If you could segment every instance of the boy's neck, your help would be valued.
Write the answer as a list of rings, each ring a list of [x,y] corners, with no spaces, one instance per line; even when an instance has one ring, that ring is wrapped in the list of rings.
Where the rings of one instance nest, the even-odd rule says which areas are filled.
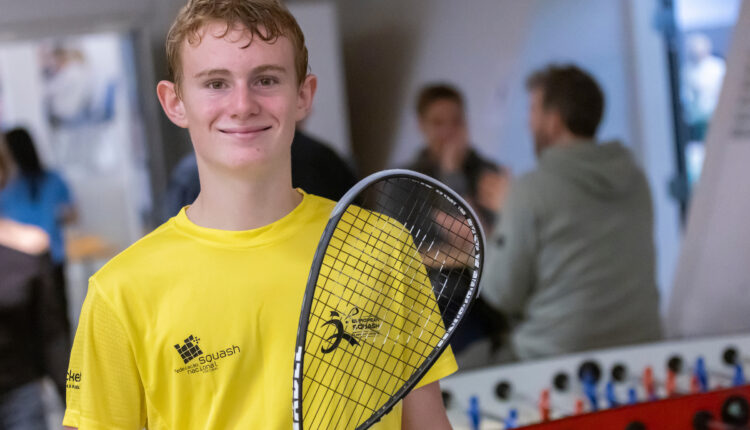
[[[256,229],[275,222],[290,213],[302,201],[302,195],[292,187],[290,170],[262,178],[218,178],[207,175],[201,175],[201,191],[195,202],[187,210],[186,214],[193,223],[202,227],[224,230],[237,231]]]

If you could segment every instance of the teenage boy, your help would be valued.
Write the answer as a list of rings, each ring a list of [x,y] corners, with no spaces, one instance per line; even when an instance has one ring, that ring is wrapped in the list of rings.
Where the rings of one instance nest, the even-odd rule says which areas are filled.
[[[84,429],[187,429],[292,429],[292,378],[294,345],[304,289],[316,246],[334,203],[291,187],[290,150],[295,124],[309,113],[316,87],[316,77],[307,73],[307,53],[302,32],[292,15],[276,0],[191,0],[180,12],[167,37],[167,53],[173,82],[161,81],[156,89],[163,109],[173,123],[189,130],[198,162],[201,190],[196,202],[112,260],[91,278],[71,356],[64,425]],[[455,360],[448,349],[413,392],[377,425],[381,428],[450,428],[442,403],[438,380],[456,370]]]

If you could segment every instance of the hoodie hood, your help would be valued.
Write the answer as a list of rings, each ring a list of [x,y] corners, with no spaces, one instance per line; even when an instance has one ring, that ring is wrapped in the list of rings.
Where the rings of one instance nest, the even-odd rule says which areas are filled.
[[[543,152],[539,162],[540,168],[563,178],[576,186],[586,193],[602,199],[617,198],[632,191],[637,184],[640,171],[634,161],[630,151],[618,142],[610,142],[599,144],[593,141],[578,141],[571,145],[550,147]]]

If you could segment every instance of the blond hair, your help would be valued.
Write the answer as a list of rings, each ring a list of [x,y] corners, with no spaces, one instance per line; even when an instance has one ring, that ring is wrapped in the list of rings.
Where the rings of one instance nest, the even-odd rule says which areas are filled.
[[[224,37],[238,25],[243,26],[250,34],[251,39],[247,46],[257,37],[264,42],[273,43],[280,37],[287,37],[291,42],[294,49],[295,69],[298,85],[304,81],[308,68],[308,53],[302,31],[293,15],[277,0],[189,0],[178,14],[167,35],[166,50],[170,78],[176,85],[178,92],[182,78],[181,49],[184,40],[190,43],[200,43],[201,37],[200,30],[211,21],[226,22],[226,31],[219,37]]]

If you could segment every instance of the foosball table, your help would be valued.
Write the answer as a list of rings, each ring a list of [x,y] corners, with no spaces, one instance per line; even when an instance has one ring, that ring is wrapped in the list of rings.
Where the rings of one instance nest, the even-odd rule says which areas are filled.
[[[590,429],[635,430],[674,430],[750,429],[750,387],[745,380],[744,365],[750,362],[750,336],[742,335],[698,340],[674,341],[594,351],[525,363],[503,365],[462,372],[440,382],[451,423],[456,430],[525,428],[531,430],[583,430]]]

